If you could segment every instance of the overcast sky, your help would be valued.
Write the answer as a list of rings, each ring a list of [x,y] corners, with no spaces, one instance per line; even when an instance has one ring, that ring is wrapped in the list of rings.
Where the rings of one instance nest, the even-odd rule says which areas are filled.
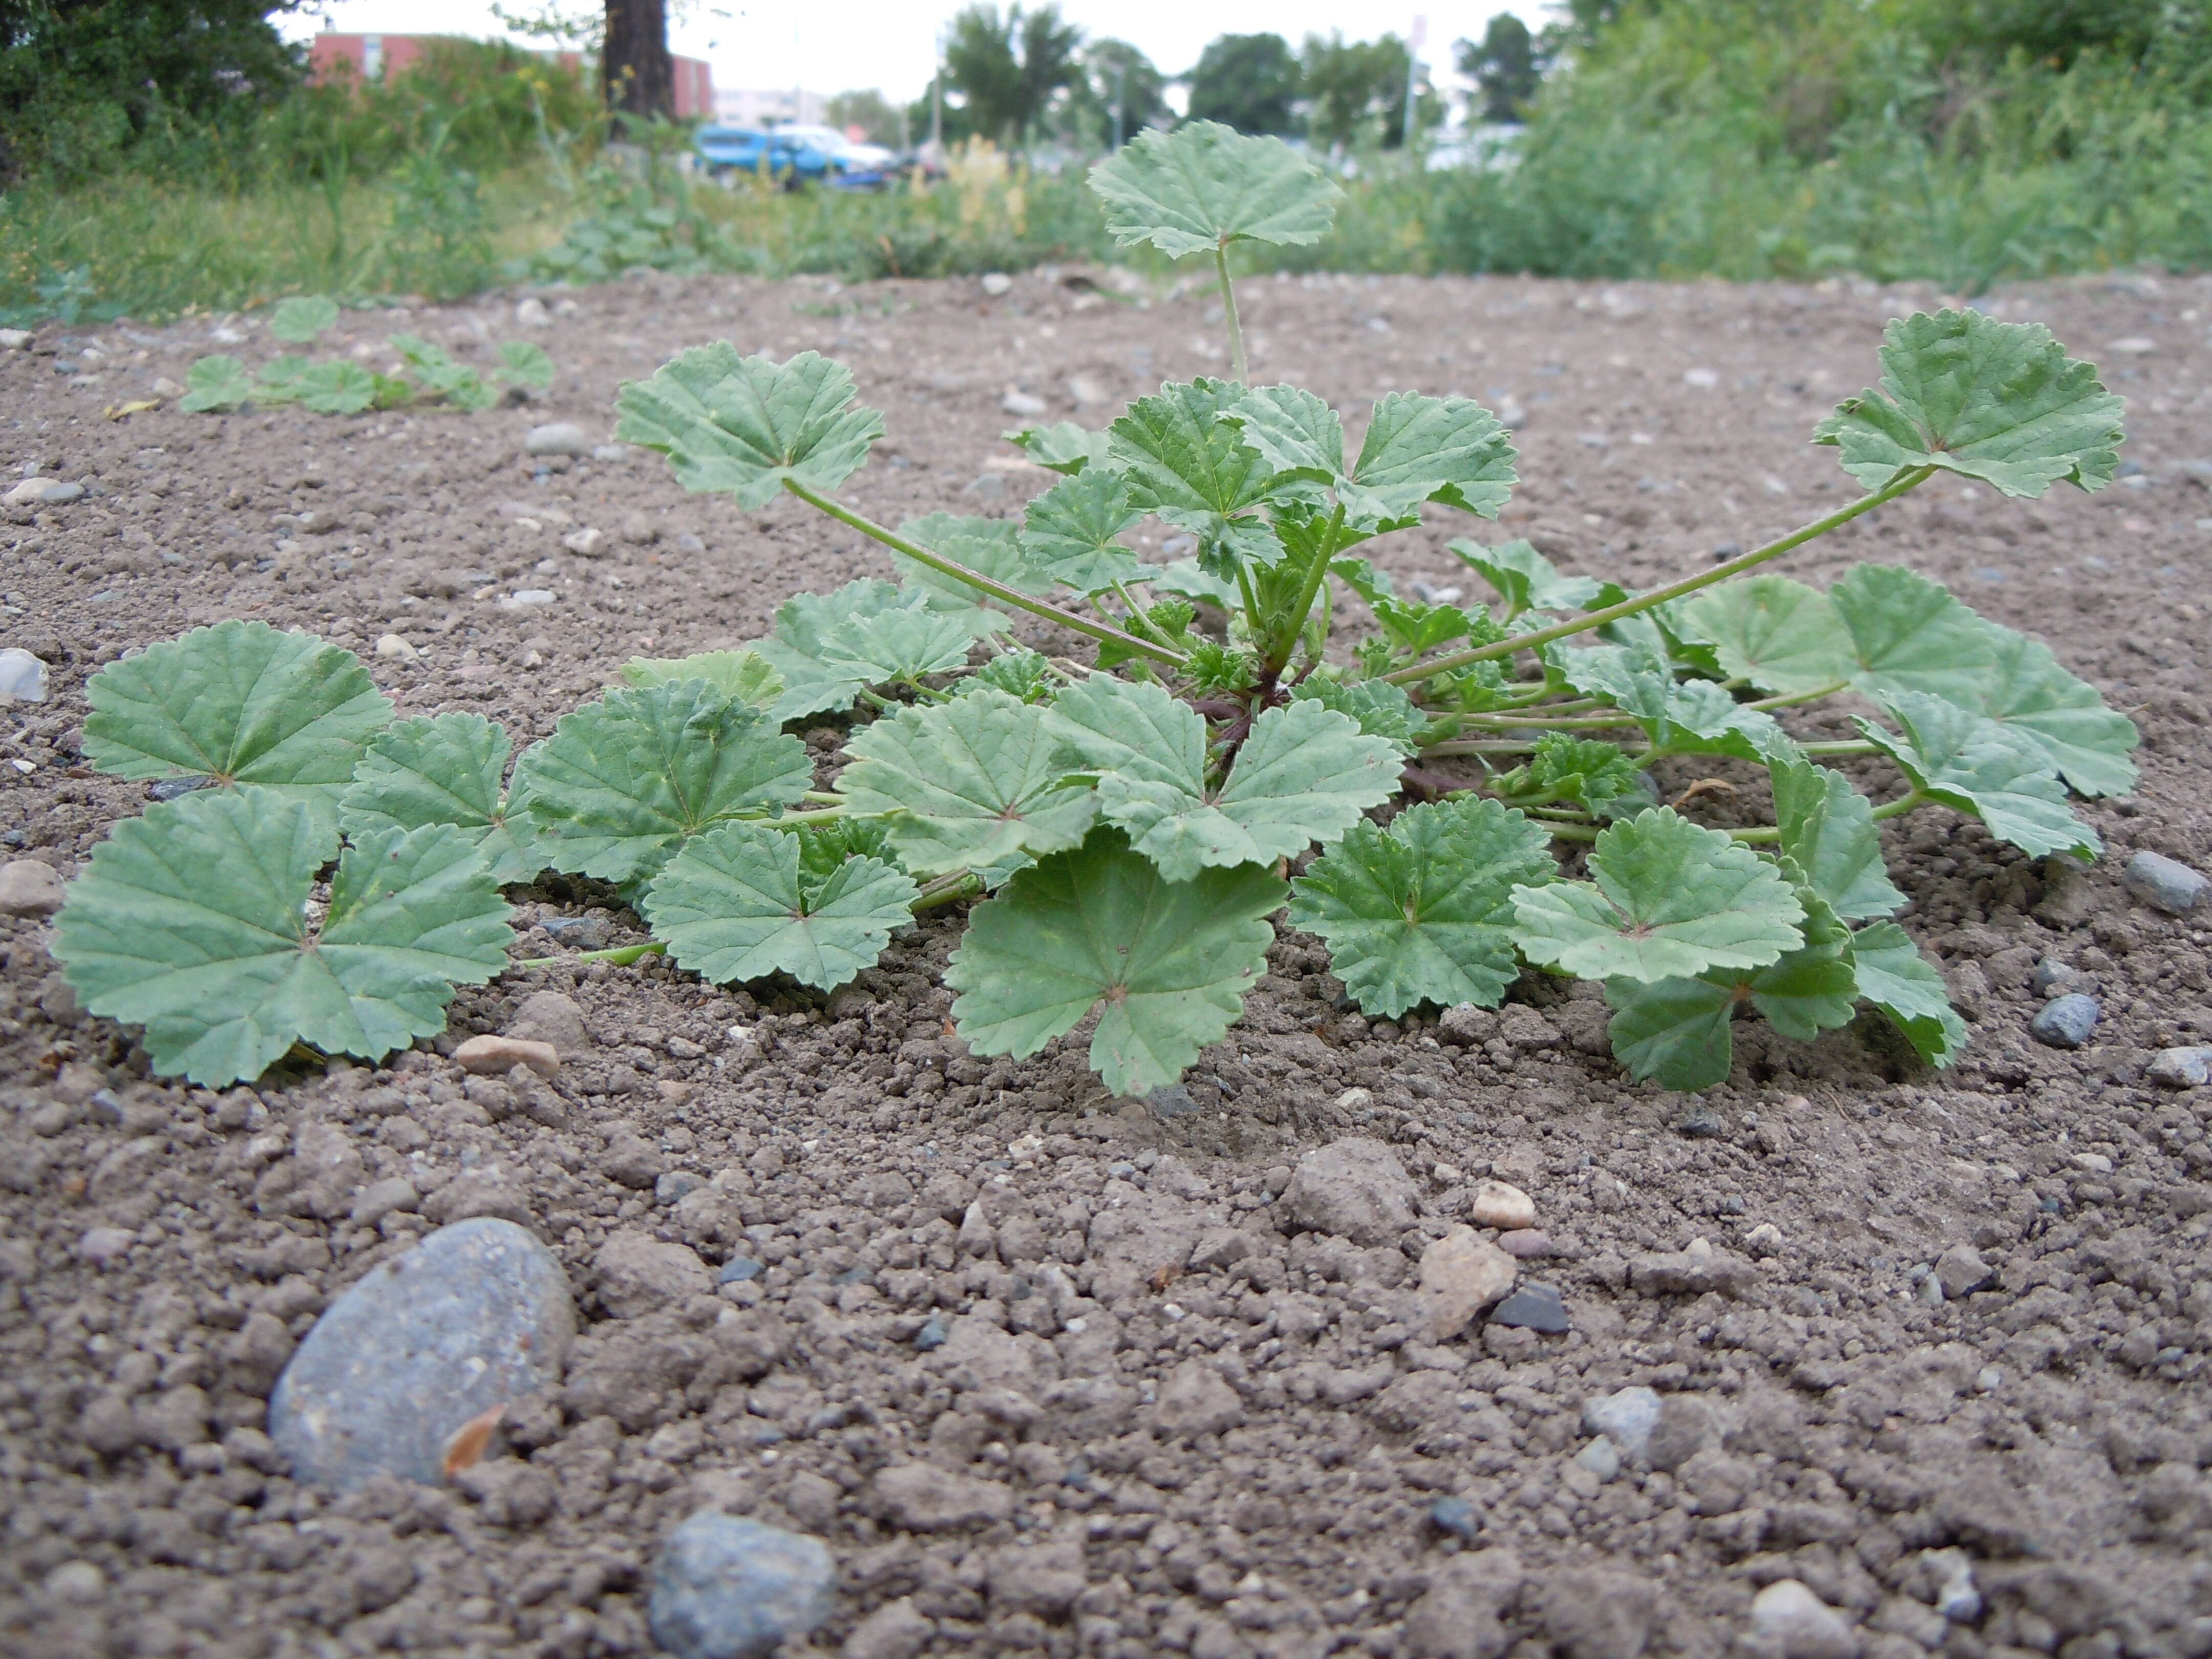
[[[935,33],[959,7],[958,0],[817,0],[813,4],[771,6],[739,0],[692,0],[671,23],[672,50],[710,61],[718,88],[762,88],[798,85],[823,94],[873,87],[895,98],[913,99],[925,90],[933,70]],[[1511,9],[1534,26],[1543,16],[1544,0],[1405,0],[1405,14],[1328,0],[1277,0],[1265,8],[1221,3],[1221,0],[1061,0],[1061,11],[1092,36],[1112,35],[1131,41],[1170,75],[1190,69],[1206,42],[1222,33],[1273,30],[1297,44],[1305,33],[1340,30],[1353,40],[1410,30],[1415,5],[1431,4],[1423,60],[1441,74],[1450,70],[1452,41],[1480,34],[1492,15]],[[344,33],[496,34],[502,33],[487,0],[326,0],[278,21],[288,39],[305,40],[325,27]],[[509,12],[535,9],[526,0]]]

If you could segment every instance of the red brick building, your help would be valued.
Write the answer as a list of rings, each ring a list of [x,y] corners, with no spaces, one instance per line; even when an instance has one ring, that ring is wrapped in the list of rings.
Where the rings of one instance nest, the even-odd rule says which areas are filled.
[[[364,80],[378,80],[401,72],[419,58],[430,41],[457,37],[322,33],[315,35],[309,50],[310,77],[319,83],[344,70]],[[710,65],[707,62],[679,56],[673,58],[675,115],[679,118],[714,118],[714,98]],[[564,67],[580,68],[585,61],[580,53],[552,53]]]

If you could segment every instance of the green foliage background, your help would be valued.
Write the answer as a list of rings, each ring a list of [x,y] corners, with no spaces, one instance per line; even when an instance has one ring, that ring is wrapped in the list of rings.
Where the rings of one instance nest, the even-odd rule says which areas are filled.
[[[1253,252],[1251,267],[1425,272],[1519,271],[1583,277],[1928,278],[1970,294],[1996,281],[2087,269],[2212,265],[2212,0],[1577,0],[1534,45],[1547,69],[1511,154],[1434,171],[1385,144],[1390,108],[1314,95],[1292,47],[1267,34],[1223,39],[1193,72],[1193,106],[1236,125],[1346,141],[1352,167],[1336,236],[1324,246]],[[701,189],[665,164],[684,133],[645,134],[643,163],[605,164],[603,122],[584,78],[503,47],[457,42],[384,85],[300,88],[275,37],[225,0],[74,6],[70,52],[32,27],[58,0],[0,0],[0,143],[14,179],[0,189],[0,313],[9,322],[243,307],[293,293],[461,295],[506,278],[598,280],[633,266],[866,277],[957,274],[1112,252],[1079,164],[957,171],[954,182],[871,196]],[[1109,41],[1077,51],[1048,9],[996,18],[1009,106],[985,120],[1028,131],[1038,99],[1057,96],[1081,118],[1060,124],[1062,147],[1103,142]],[[137,49],[122,20],[173,12],[228,17],[227,92],[179,70],[125,85],[113,64]],[[947,107],[949,137],[973,124],[969,110]],[[1152,82],[1133,76],[1132,103],[1152,102]]]

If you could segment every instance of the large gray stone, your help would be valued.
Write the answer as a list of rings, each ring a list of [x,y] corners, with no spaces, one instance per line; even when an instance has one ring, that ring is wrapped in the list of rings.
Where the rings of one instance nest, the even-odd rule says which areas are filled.
[[[575,1327],[568,1282],[559,1263],[530,1233],[507,1221],[481,1216],[434,1231],[414,1249],[374,1268],[325,1310],[282,1373],[270,1402],[269,1432],[301,1481],[336,1490],[353,1490],[380,1472],[431,1484],[441,1480],[446,1444],[456,1430],[495,1407],[556,1385]]]
[[[2133,854],[2123,869],[2123,884],[2129,893],[2141,902],[2167,914],[2180,915],[2191,911],[2203,902],[2212,880],[2189,866],[2147,849]]]
[[[670,1534],[657,1554],[649,1603],[649,1623],[655,1643],[677,1659],[767,1659],[786,1643],[802,1638],[825,1624],[833,1611],[836,1569],[830,1554],[819,1540],[712,1509],[693,1514]]]
[[[1383,1143],[1367,1137],[1346,1137],[1306,1154],[1299,1162],[1282,1200],[1296,1224],[1308,1230],[1346,1237],[1359,1245],[1372,1247],[1395,1243],[1414,1224],[1416,1189],[1394,1152]]]

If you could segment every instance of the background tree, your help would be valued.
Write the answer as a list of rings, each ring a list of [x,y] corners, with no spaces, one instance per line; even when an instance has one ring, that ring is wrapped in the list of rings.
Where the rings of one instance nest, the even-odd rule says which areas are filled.
[[[1117,128],[1115,112],[1117,101],[1121,105],[1118,131],[1124,143],[1149,124],[1170,122],[1173,114],[1165,100],[1166,78],[1143,52],[1127,42],[1109,39],[1090,42],[1080,52],[1080,72],[1070,88],[1069,135],[1088,146],[1110,145]]]
[[[1068,88],[1080,73],[1076,57],[1082,31],[1061,19],[1056,4],[1048,3],[1027,12],[1017,3],[1002,15],[996,5],[983,0],[956,15],[945,55],[946,85],[963,94],[973,130],[1011,147],[1019,143],[1044,113],[1054,94]]]
[[[1476,82],[1476,91],[1469,99],[1471,119],[1491,123],[1516,122],[1540,85],[1541,73],[1533,38],[1525,23],[1511,13],[1502,13],[1492,18],[1480,44],[1462,39],[1455,46],[1458,72]]]
[[[1309,102],[1309,130],[1315,142],[1330,148],[1348,147],[1365,137],[1377,137],[1384,149],[1396,147],[1402,142],[1410,58],[1409,48],[1393,33],[1370,42],[1346,42],[1339,31],[1328,39],[1309,34],[1303,52],[1303,86]],[[1434,115],[1432,97],[1425,100],[1430,120]]]
[[[282,97],[301,78],[299,58],[279,38],[268,18],[295,9],[298,0],[0,0],[0,181],[51,159],[81,167],[93,161],[92,150],[112,154],[125,150],[164,121],[211,122],[245,110],[258,112]],[[74,153],[57,157],[58,146]]]
[[[1287,42],[1277,33],[1220,35],[1207,45],[1189,76],[1189,117],[1219,121],[1245,133],[1284,135],[1297,131],[1296,106],[1302,90],[1300,64]]]
[[[903,140],[900,112],[876,88],[842,92],[829,100],[827,109],[829,124],[846,131],[856,126],[863,130],[867,142],[887,147],[898,147]]]
[[[674,78],[672,56],[666,44],[665,0],[607,0],[600,79],[609,109],[637,118],[674,118]]]

